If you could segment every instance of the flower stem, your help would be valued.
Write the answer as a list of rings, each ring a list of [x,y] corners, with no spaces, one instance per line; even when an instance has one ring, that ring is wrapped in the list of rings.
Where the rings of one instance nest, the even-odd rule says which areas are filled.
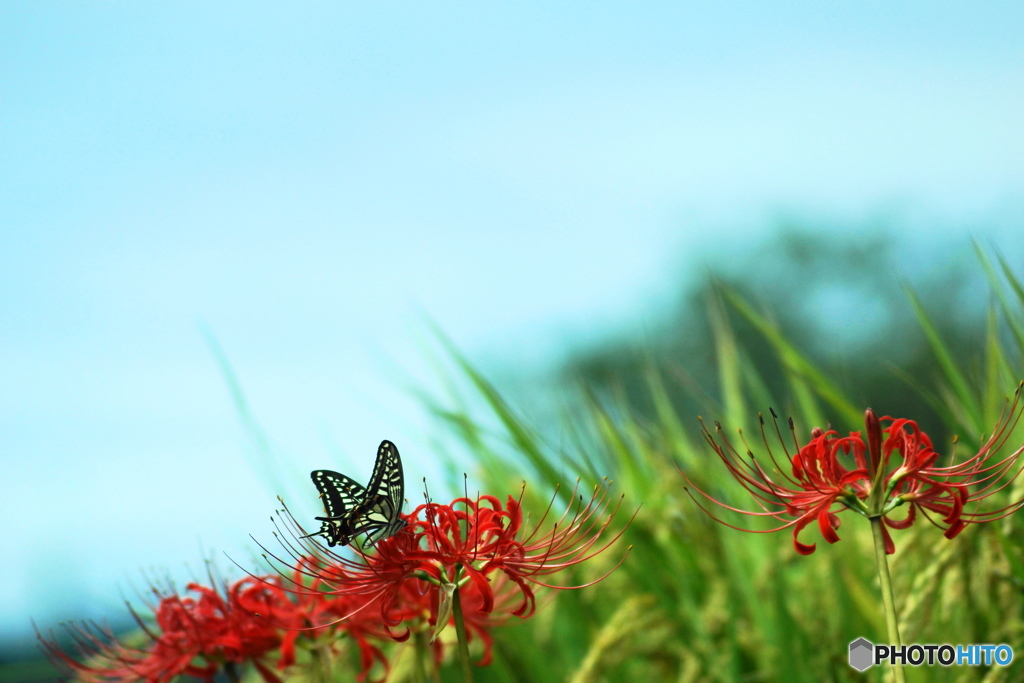
[[[883,522],[881,517],[872,517],[870,520],[874,542],[875,556],[881,588],[887,628],[889,644],[898,647],[902,645],[899,633],[895,603],[885,547],[884,533],[882,527]],[[902,662],[892,665],[896,683],[906,683],[905,674]]]
[[[417,630],[414,635],[415,643],[414,661],[415,679],[416,683],[427,683],[426,662],[429,656],[429,645],[425,634],[422,630]]]
[[[313,665],[311,679],[317,683],[329,683],[332,679],[332,666],[328,648],[323,645],[316,645],[310,652]]]
[[[458,645],[464,680],[467,683],[472,683],[473,679],[469,657],[467,637],[461,606],[460,593],[459,587],[456,585],[453,592],[453,610],[455,622]]]

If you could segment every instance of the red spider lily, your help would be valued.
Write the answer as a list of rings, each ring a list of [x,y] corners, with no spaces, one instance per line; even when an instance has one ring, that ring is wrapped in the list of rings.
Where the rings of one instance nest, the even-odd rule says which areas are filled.
[[[1003,518],[1024,506],[1024,498],[997,509],[979,511],[976,504],[1006,489],[1019,477],[1024,468],[1020,458],[1024,451],[1024,444],[1002,457],[998,455],[1021,419],[1020,405],[1021,387],[1019,385],[1013,401],[1003,413],[990,436],[975,455],[961,462],[943,467],[935,465],[938,458],[927,435],[920,431],[912,420],[894,420],[888,430],[889,436],[882,447],[882,460],[885,464],[894,450],[901,454],[903,461],[886,479],[884,514],[904,504],[909,504],[907,517],[902,520],[885,519],[887,525],[896,529],[910,527],[919,511],[936,526],[945,527],[944,537],[952,539],[969,524],[988,522]],[[944,515],[941,520],[932,519],[928,512]]]
[[[732,528],[744,531],[766,533],[793,527],[794,541],[797,552],[810,555],[815,549],[815,544],[805,545],[798,540],[800,531],[815,520],[824,538],[832,544],[839,539],[836,530],[840,523],[832,507],[838,502],[839,509],[864,507],[860,500],[867,497],[868,474],[863,445],[856,434],[840,439],[834,431],[813,430],[809,443],[790,456],[780,435],[779,441],[790,463],[791,476],[784,473],[771,449],[761,417],[762,436],[772,465],[770,471],[763,468],[749,448],[745,448],[746,458],[742,457],[725,434],[720,424],[715,422],[717,440],[701,421],[703,435],[733,476],[755,499],[761,510],[747,511],[722,503],[697,487],[692,487],[708,500],[726,509],[756,517],[771,517],[784,522],[780,527],[764,530],[744,529],[720,520],[698,503],[713,518]],[[852,456],[854,467],[850,470],[838,461],[841,454]],[[790,419],[790,430],[794,429]]]
[[[294,544],[285,543],[293,558],[302,592],[312,582],[326,594],[350,601],[358,596],[362,603],[336,622],[340,624],[360,613],[374,611],[392,638],[403,640],[424,621],[434,625],[444,612],[441,608],[443,586],[458,587],[465,604],[463,610],[469,625],[485,642],[485,656],[489,653],[487,629],[498,621],[489,617],[497,606],[525,619],[535,611],[534,587],[581,588],[600,581],[603,577],[581,586],[559,586],[546,582],[546,576],[586,561],[604,551],[621,536],[622,531],[607,539],[606,531],[619,507],[609,510],[608,488],[597,486],[588,502],[572,493],[574,501],[545,535],[540,533],[552,506],[531,529],[525,528],[520,500],[509,496],[504,504],[494,496],[462,497],[449,504],[425,503],[403,517],[408,524],[398,533],[364,549],[353,548],[353,557],[342,556],[298,540],[306,534],[289,515]],[[502,590],[496,599],[496,585]]]
[[[495,573],[491,578],[490,586],[493,599],[492,612],[483,611],[485,600],[472,581],[459,588],[464,622],[469,643],[479,639],[482,645],[482,653],[477,665],[486,666],[491,663],[493,641],[491,630],[507,621],[511,616],[519,599],[518,587],[502,573]],[[427,581],[413,579],[405,581],[388,610],[392,619],[401,614],[401,623],[410,630],[436,634],[455,621],[454,614],[440,608],[441,591]],[[338,630],[351,635],[359,642],[362,656],[363,673],[356,677],[361,681],[373,664],[367,655],[371,652],[387,667],[388,663],[380,649],[367,638],[359,639],[359,633],[363,632],[375,638],[384,637],[377,605],[372,604],[335,624]],[[331,613],[339,614],[346,609],[350,611],[356,595],[325,595],[324,603],[332,606]],[[436,667],[444,661],[445,648],[451,643],[440,637],[430,638],[430,647]],[[437,622],[443,616],[446,621],[439,626]]]
[[[315,580],[303,591],[289,589],[296,597],[296,611],[301,617],[302,627],[285,629],[281,647],[282,661],[294,662],[296,643],[300,637],[315,639],[321,635],[325,636],[323,643],[334,649],[340,635],[348,636],[356,645],[359,651],[360,671],[356,676],[357,681],[366,681],[375,663],[379,662],[383,666],[384,674],[378,681],[385,680],[390,667],[389,661],[377,643],[390,635],[382,626],[379,616],[374,612],[373,605],[368,605],[356,595],[334,595],[320,590],[320,582]],[[307,557],[300,562],[293,575],[292,582],[296,585],[303,585],[304,577],[322,565],[317,558]]]
[[[992,434],[973,457],[951,466],[936,467],[938,456],[929,437],[911,420],[886,417],[879,419],[869,408],[865,415],[866,444],[859,431],[842,438],[834,431],[812,430],[810,441],[791,456],[776,422],[775,432],[789,467],[788,475],[773,452],[761,417],[761,434],[771,462],[763,465],[743,441],[745,455],[741,455],[717,422],[714,436],[701,422],[703,435],[736,480],[754,497],[758,510],[744,510],[725,504],[693,485],[701,496],[720,507],[754,517],[770,517],[783,523],[772,529],[746,529],[724,522],[693,498],[706,513],[727,526],[747,532],[768,533],[792,527],[795,550],[804,556],[813,553],[817,545],[800,543],[799,533],[815,521],[824,539],[830,544],[838,541],[839,513],[848,508],[868,518],[882,518],[886,552],[891,555],[896,549],[887,529],[906,529],[916,520],[918,512],[952,539],[969,524],[1000,519],[1024,506],[1024,499],[994,510],[980,512],[968,507],[1006,488],[1020,475],[1024,465],[1020,460],[1024,445],[1001,458],[997,456],[1018,423],[1021,391],[1019,386],[1013,402],[1003,413]],[[891,519],[888,514],[903,505],[909,506],[905,519]],[[792,421],[788,420],[794,444],[799,444]]]
[[[276,682],[280,680],[263,659],[278,648],[282,641],[279,624],[294,622],[294,606],[276,577],[260,578],[247,577],[228,587],[223,595],[215,590],[192,582],[186,587],[196,597],[162,593],[153,589],[160,601],[155,609],[155,625],[148,625],[133,610],[132,615],[150,641],[137,647],[118,640],[109,629],[92,623],[67,626],[83,662],[61,650],[53,637],[38,636],[48,655],[62,668],[86,682],[141,681],[164,683],[182,674],[212,681],[222,666],[234,677],[234,665],[251,661],[265,681]],[[286,664],[282,659],[279,669]]]

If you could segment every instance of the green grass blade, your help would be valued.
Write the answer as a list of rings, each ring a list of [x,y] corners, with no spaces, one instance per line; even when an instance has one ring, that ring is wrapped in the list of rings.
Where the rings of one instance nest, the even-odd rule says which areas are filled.
[[[827,403],[839,412],[841,418],[853,424],[857,423],[862,415],[862,410],[849,401],[842,390],[831,381],[788,341],[778,327],[758,312],[744,299],[740,295],[728,288],[723,288],[722,291],[733,307],[757,329],[772,345],[788,372],[794,373],[801,378]]]
[[[936,359],[947,384],[959,407],[963,410],[968,421],[975,429],[980,431],[984,429],[981,411],[976,395],[964,373],[960,370],[949,349],[915,292],[908,285],[905,290],[915,314]]]

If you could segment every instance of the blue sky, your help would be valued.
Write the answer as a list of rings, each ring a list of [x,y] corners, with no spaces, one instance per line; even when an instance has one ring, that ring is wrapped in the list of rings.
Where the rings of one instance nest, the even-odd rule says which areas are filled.
[[[120,593],[149,566],[180,576],[206,552],[247,557],[250,533],[268,539],[277,489],[253,470],[254,444],[243,427],[203,330],[209,328],[226,353],[294,491],[310,490],[307,470],[326,466],[365,476],[382,437],[400,444],[411,480],[438,473],[428,449],[433,428],[399,379],[432,383],[424,314],[437,322],[462,349],[498,374],[553,364],[567,348],[654,313],[704,259],[756,244],[780,212],[824,217],[846,227],[892,207],[908,216],[907,241],[982,229],[997,243],[1015,238],[1024,212],[1024,6],[1019,3],[866,2],[572,3],[149,3],[109,2],[5,3],[0,35],[0,493],[7,558],[0,570],[0,637],[26,633],[30,615],[41,623],[117,612]]]

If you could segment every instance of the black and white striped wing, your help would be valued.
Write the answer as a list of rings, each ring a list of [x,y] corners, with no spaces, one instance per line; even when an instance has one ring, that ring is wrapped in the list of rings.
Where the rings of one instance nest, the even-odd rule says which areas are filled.
[[[316,470],[311,473],[311,477],[319,493],[326,513],[325,517],[315,518],[322,522],[321,530],[309,536],[324,535],[329,546],[348,544],[353,536],[350,521],[352,514],[366,501],[367,491],[362,485],[343,474],[328,470]]]
[[[351,512],[349,528],[352,536],[367,533],[370,544],[391,536],[407,525],[400,515],[404,502],[404,473],[398,449],[390,441],[384,440],[379,446],[374,470],[363,501]]]

